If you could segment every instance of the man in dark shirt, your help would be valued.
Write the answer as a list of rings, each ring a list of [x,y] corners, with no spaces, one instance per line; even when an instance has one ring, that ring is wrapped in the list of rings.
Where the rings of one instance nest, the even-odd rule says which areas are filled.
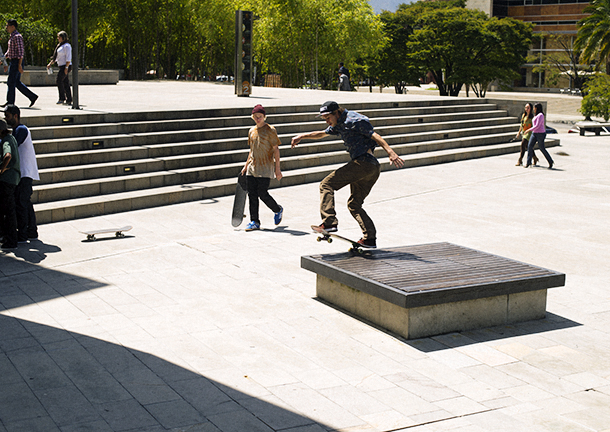
[[[384,149],[388,155],[391,163],[398,168],[402,167],[405,162],[395,153],[381,136],[375,132],[368,118],[356,112],[346,110],[333,101],[328,101],[321,106],[319,116],[323,117],[328,126],[325,130],[298,135],[292,139],[292,149],[303,139],[319,139],[332,135],[337,135],[341,137],[352,160],[347,164],[327,176],[320,184],[321,199],[320,210],[323,222],[319,227],[329,232],[337,231],[338,221],[336,215],[334,199],[334,191],[338,190],[349,184],[351,189],[351,193],[348,203],[348,209],[360,226],[364,237],[358,242],[367,247],[376,247],[376,230],[373,222],[362,207],[364,200],[368,195],[380,174],[380,165],[374,155],[374,149],[378,145]]]
[[[4,235],[4,239],[2,245],[2,249],[11,249],[17,247],[17,226],[15,206],[15,189],[21,178],[18,147],[16,140],[10,133],[6,122],[0,119],[0,147],[1,151],[0,158],[0,226]]]
[[[20,81],[21,73],[23,73],[22,63],[24,56],[24,44],[22,35],[17,30],[17,21],[13,19],[9,19],[6,24],[6,30],[10,35],[8,43],[8,49],[4,56],[9,62],[9,66],[4,66],[4,72],[8,70],[7,87],[8,85],[7,98],[7,102],[1,106],[15,105],[15,89],[17,89],[30,100],[30,106],[31,108],[39,97]]]

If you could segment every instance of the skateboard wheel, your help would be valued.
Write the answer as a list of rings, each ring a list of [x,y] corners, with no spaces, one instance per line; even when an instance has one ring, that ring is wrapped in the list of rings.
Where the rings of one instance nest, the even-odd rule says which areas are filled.
[[[333,239],[329,237],[327,240],[328,243],[332,243]]]
[[[317,237],[317,239],[315,239],[319,242],[321,242],[322,238],[321,237]]]

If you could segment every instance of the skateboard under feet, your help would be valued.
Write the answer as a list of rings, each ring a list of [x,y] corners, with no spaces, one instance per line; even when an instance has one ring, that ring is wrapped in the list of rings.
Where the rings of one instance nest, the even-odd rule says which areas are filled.
[[[318,242],[325,241],[331,244],[334,238],[344,241],[351,244],[351,248],[347,251],[351,253],[363,254],[365,249],[370,249],[372,247],[358,243],[358,242],[336,234],[328,232],[315,225],[310,226],[314,232],[320,234],[316,239]]]

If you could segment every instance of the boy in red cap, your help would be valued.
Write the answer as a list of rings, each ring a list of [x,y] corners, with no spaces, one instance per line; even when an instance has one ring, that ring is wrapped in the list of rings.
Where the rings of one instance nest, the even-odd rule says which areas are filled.
[[[280,166],[280,154],[279,150],[280,140],[274,127],[266,124],[266,113],[264,107],[259,104],[252,109],[252,118],[256,125],[249,130],[248,141],[250,148],[250,153],[241,173],[247,176],[247,188],[251,221],[246,228],[246,231],[259,230],[261,225],[259,217],[259,197],[274,213],[274,221],[276,226],[282,221],[283,209],[271,196],[268,191],[271,179],[275,176],[279,181],[282,177]]]

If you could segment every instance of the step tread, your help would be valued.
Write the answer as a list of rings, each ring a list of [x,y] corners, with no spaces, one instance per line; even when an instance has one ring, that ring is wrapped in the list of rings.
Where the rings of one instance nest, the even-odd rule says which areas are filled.
[[[94,141],[101,141],[116,138],[127,138],[156,136],[181,135],[199,133],[212,133],[224,131],[231,132],[245,132],[254,126],[252,125],[245,125],[243,126],[235,126],[178,130],[143,132],[123,133],[81,136],[75,137],[66,137],[35,139],[35,144],[51,144],[59,142]],[[423,124],[429,126],[455,123],[456,120],[446,120],[438,122],[408,123],[397,125],[376,125],[375,128],[400,127],[421,127]],[[311,121],[304,121],[287,123],[283,123],[274,126],[282,128],[294,127],[297,126],[301,128],[305,125],[310,125],[315,128],[325,125],[318,119]],[[518,118],[504,115],[499,117],[468,119],[470,120],[459,120],[463,122],[515,121],[518,124]],[[396,120],[399,119],[413,119],[422,117],[422,115],[412,115],[408,116],[399,116],[375,117],[369,119],[374,123],[378,123],[388,119]],[[438,117],[450,115],[446,113],[444,114],[432,114],[425,117],[434,116]],[[469,113],[456,113],[455,116],[463,116]],[[494,113],[501,113],[506,111],[498,110],[493,110]],[[475,112],[473,115],[480,114]],[[241,138],[239,137],[230,137],[233,138]]]
[[[157,193],[166,193],[169,191],[175,191],[185,188],[224,185],[235,182],[234,178],[230,177],[228,178],[218,179],[201,182],[179,185],[166,186],[104,195],[92,197],[76,198],[48,203],[44,203],[36,204],[36,206],[51,205],[51,208],[55,202],[59,207],[68,202],[81,203],[89,203],[102,202],[114,199],[122,199],[126,197],[153,195]],[[420,159],[432,158],[445,155],[453,155],[463,153],[470,153],[474,151],[484,151],[494,149],[510,148],[520,146],[518,142],[504,143],[484,145],[475,147],[457,148],[438,150],[422,153],[417,153],[400,156],[405,161],[416,161]],[[310,167],[287,170],[283,170],[283,174],[286,179],[293,177],[322,171],[326,172],[330,172],[344,165],[345,162],[331,164],[321,165]],[[155,175],[163,175],[174,174],[179,171],[186,171],[190,169],[183,170],[161,171],[146,174]],[[102,178],[69,183],[75,184],[100,182]],[[385,165],[389,163],[389,157],[378,157],[380,164]],[[50,188],[58,185],[55,184],[51,185],[39,185],[33,187],[36,189]],[[224,164],[223,166],[239,167],[244,163]],[[108,178],[102,180],[109,181],[116,178]],[[552,144],[554,140],[550,139],[548,144]],[[117,177],[121,179],[125,179],[125,177]],[[132,176],[138,176],[138,174],[133,174]],[[342,154],[346,152],[336,152]]]
[[[194,157],[205,154],[214,155],[235,153],[249,148],[245,146],[241,149],[233,149],[222,151],[214,151],[202,153],[186,153],[170,156],[162,156],[139,159],[131,159],[56,167],[43,168],[42,172],[75,170],[84,169],[92,169],[103,167],[124,165],[130,163],[145,163],[162,160],[174,160]],[[47,153],[45,159],[88,155],[98,152],[108,153],[120,149],[124,152],[128,150],[158,149],[162,147],[177,147],[198,146],[210,143],[216,144],[231,141],[247,141],[246,137],[241,138],[221,139],[159,144],[154,145],[136,146],[86,150],[62,153]],[[461,123],[477,123],[477,128],[462,127],[455,129],[445,129],[429,131],[407,132],[391,135],[391,128],[406,127],[402,125],[382,127],[376,128],[390,133],[382,135],[384,139],[395,139],[404,136],[414,137],[438,134],[450,133],[454,134],[473,131],[491,130],[519,126],[511,123],[487,125],[479,119],[470,121],[465,121]],[[301,147],[322,143],[330,145],[343,142],[330,136],[328,139],[322,140],[308,141],[298,145]],[[295,133],[278,135],[280,139],[293,137]],[[287,148],[288,144],[283,144],[280,148]]]

